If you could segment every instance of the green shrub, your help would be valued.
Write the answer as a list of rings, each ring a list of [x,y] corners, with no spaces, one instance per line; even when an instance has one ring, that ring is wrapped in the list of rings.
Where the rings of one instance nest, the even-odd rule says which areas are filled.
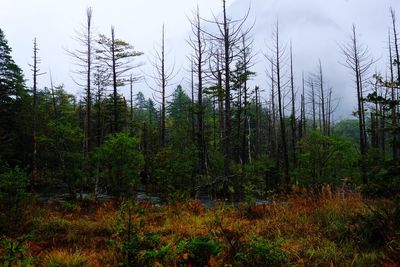
[[[299,141],[299,146],[301,153],[298,154],[298,158],[299,162],[298,166],[292,173],[298,175],[294,178],[299,182],[300,185],[306,186],[327,184],[336,185],[340,185],[342,177],[352,177],[359,158],[357,148],[349,141],[337,136],[327,136],[315,131],[311,131],[306,137]]]
[[[62,210],[63,210],[68,213],[79,212],[80,210],[80,206],[73,202],[63,202],[61,206]]]
[[[26,207],[27,201],[29,194],[27,193],[28,179],[24,172],[19,168],[17,167],[13,169],[8,169],[0,175],[0,232],[6,232],[19,227],[25,220],[23,219],[26,214]]]
[[[95,153],[95,160],[99,167],[99,172],[102,183],[107,187],[108,191],[117,196],[124,195],[131,195],[136,187],[139,178],[139,174],[141,171],[144,163],[144,159],[138,148],[139,144],[138,140],[132,137],[127,133],[117,133],[117,134],[109,136],[102,146],[97,149]]]
[[[358,243],[360,249],[367,250],[386,249],[398,259],[400,258],[395,255],[400,255],[400,208],[397,201],[391,201],[379,204],[376,206],[378,207],[370,208],[370,212],[358,216],[354,222],[355,226],[352,230],[353,237]]]
[[[33,260],[29,257],[27,252],[26,241],[29,237],[25,236],[14,241],[10,239],[6,238],[3,239],[0,246],[0,266],[19,266],[24,267],[33,266]]]
[[[209,238],[205,237],[196,237],[189,241],[181,241],[178,246],[178,253],[188,253],[188,259],[192,265],[197,266],[206,266],[209,261],[211,256],[217,256],[221,250],[221,246],[215,241]]]
[[[168,254],[169,249],[166,247],[161,247],[159,250],[160,244],[161,236],[152,232],[143,233],[141,230],[145,227],[145,221],[141,220],[138,222],[132,220],[132,214],[142,214],[143,216],[144,211],[140,206],[133,202],[127,201],[122,205],[117,221],[116,219],[115,231],[119,234],[121,243],[119,245],[119,251],[125,258],[125,264],[128,266],[154,266],[154,262],[164,261],[164,257]]]
[[[261,238],[256,237],[252,237],[251,241],[243,244],[243,250],[239,252],[235,255],[235,259],[240,266],[287,266],[288,262],[288,258],[286,254],[280,247],[277,243],[269,242]]]
[[[331,240],[340,243],[346,236],[348,223],[350,222],[350,218],[347,218],[345,214],[339,209],[331,208],[319,208],[316,213],[314,217],[316,224],[320,226],[322,231],[323,231],[325,236]]]
[[[166,265],[172,264],[175,257],[175,254],[173,250],[169,245],[164,245],[166,246],[163,246],[158,249],[149,250],[145,252],[144,257],[145,260],[149,266],[153,266],[157,263],[163,264]]]
[[[144,234],[138,232],[136,227],[133,226],[129,237],[125,236],[122,246],[119,251],[126,256],[126,263],[128,266],[132,265],[139,266],[154,266],[155,262],[170,262],[173,260],[170,259],[172,254],[169,246],[162,246],[159,248],[161,236],[152,232]]]

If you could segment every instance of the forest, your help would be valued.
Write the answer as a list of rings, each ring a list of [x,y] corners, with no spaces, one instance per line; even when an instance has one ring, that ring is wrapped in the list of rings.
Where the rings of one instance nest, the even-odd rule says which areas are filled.
[[[25,73],[13,60],[5,29],[0,30],[0,266],[338,266],[400,266],[400,40],[396,9],[390,8],[388,14],[387,40],[381,40],[385,47],[380,64],[370,53],[355,25],[349,25],[348,40],[336,46],[343,58],[337,59],[349,74],[356,106],[351,117],[335,121],[335,113],[340,112],[340,103],[326,77],[323,55],[311,74],[296,68],[293,63],[295,44],[281,37],[278,20],[261,55],[253,47],[252,21],[245,9],[241,18],[231,17],[225,0],[221,0],[221,8],[212,19],[203,18],[198,7],[187,19],[192,29],[186,40],[191,49],[185,74],[190,81],[190,87],[172,82],[180,71],[170,60],[164,25],[160,25],[160,42],[150,59],[151,75],[140,72],[146,55],[117,34],[117,28],[111,27],[110,32],[100,34],[95,31],[94,8],[88,7],[74,38],[76,49],[65,51],[73,63],[73,79],[81,94],[75,95],[62,84],[54,84],[49,73],[41,70],[40,38],[32,41],[31,73]],[[267,84],[256,80],[256,60],[264,62]],[[49,85],[40,85],[37,81],[43,74],[50,77]],[[133,90],[138,81],[146,84],[146,92]],[[129,88],[129,94],[122,93],[122,88]],[[298,80],[293,73],[303,73]]]

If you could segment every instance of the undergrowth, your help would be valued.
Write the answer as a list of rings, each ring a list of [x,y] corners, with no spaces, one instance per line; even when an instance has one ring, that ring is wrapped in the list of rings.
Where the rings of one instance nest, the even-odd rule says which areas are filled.
[[[30,238],[2,237],[0,260],[2,264],[22,266],[375,266],[379,265],[394,266],[400,262],[400,211],[398,205],[392,201],[382,199],[365,201],[360,195],[353,193],[349,194],[296,192],[289,195],[272,198],[270,203],[261,205],[251,204],[235,206],[228,206],[221,203],[210,209],[206,209],[198,202],[191,200],[179,200],[167,205],[158,206],[148,202],[138,203],[131,201],[112,201],[103,203],[79,204],[65,204],[58,208],[52,205],[37,208],[36,217],[31,218],[31,227],[24,235]]]

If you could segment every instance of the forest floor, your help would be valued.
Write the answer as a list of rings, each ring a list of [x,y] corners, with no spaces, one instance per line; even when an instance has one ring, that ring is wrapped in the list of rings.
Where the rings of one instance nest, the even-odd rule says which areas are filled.
[[[201,203],[191,200],[160,206],[145,202],[108,201],[103,203],[88,201],[73,203],[49,203],[36,207],[22,226],[14,233],[13,238],[4,236],[0,252],[0,260],[4,264],[13,262],[17,266],[400,266],[400,237],[399,226],[394,224],[396,205],[385,199],[365,201],[359,194],[351,193],[346,195],[329,192],[314,194],[298,192],[272,199],[271,203],[263,205],[245,204],[233,207],[220,204],[210,209],[205,209]]]

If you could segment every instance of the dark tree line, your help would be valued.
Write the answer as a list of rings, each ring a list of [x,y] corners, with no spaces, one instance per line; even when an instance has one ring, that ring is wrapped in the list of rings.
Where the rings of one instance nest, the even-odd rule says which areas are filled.
[[[110,36],[94,33],[91,7],[86,11],[86,21],[76,35],[78,49],[66,52],[75,60],[74,80],[83,92],[81,99],[68,93],[62,86],[55,86],[52,80],[49,88],[38,86],[37,78],[41,73],[39,67],[38,45],[35,38],[32,69],[33,80],[31,89],[25,84],[22,72],[12,60],[4,34],[0,31],[1,141],[0,162],[5,169],[20,166],[32,174],[31,187],[39,190],[50,184],[65,184],[72,196],[87,191],[98,193],[103,191],[117,195],[130,194],[137,190],[152,190],[170,195],[177,192],[186,192],[194,195],[205,189],[209,195],[243,199],[247,193],[260,196],[277,189],[290,190],[292,185],[314,186],[326,183],[341,186],[346,179],[370,187],[389,175],[399,169],[399,91],[400,77],[398,37],[395,11],[391,10],[391,21],[388,40],[388,69],[385,75],[370,72],[376,62],[359,39],[355,25],[348,42],[340,46],[343,56],[343,65],[349,68],[357,95],[356,124],[354,120],[334,122],[334,113],[339,104],[329,83],[322,61],[316,62],[316,70],[308,73],[295,68],[296,44],[282,39],[277,22],[262,57],[266,67],[267,84],[252,85],[257,74],[252,70],[258,56],[254,51],[252,37],[252,23],[248,19],[250,11],[245,12],[242,18],[232,18],[223,0],[221,14],[208,20],[201,17],[198,7],[189,20],[191,32],[187,40],[192,52],[189,57],[190,86],[173,84],[177,71],[169,62],[164,24],[160,46],[154,51],[153,74],[146,76],[153,80],[153,98],[147,99],[135,86],[142,77],[134,72],[141,64],[138,60],[143,53],[137,51],[131,44],[116,37],[115,27],[111,27]],[[129,86],[128,101],[120,91],[123,86]],[[392,175],[392,183],[397,178]]]

